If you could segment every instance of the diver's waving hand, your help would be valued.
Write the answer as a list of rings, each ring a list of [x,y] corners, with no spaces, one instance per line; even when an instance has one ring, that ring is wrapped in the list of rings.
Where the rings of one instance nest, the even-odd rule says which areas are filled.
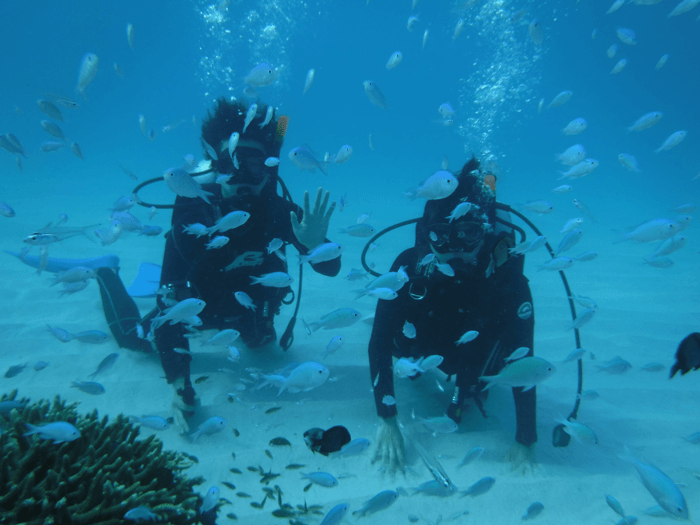
[[[309,250],[312,250],[325,242],[330,219],[337,203],[333,202],[328,208],[328,204],[330,197],[330,192],[326,191],[323,195],[323,188],[319,187],[316,194],[314,205],[312,211],[310,205],[309,192],[305,191],[304,198],[303,216],[300,222],[295,211],[290,212],[293,231],[298,241]]]

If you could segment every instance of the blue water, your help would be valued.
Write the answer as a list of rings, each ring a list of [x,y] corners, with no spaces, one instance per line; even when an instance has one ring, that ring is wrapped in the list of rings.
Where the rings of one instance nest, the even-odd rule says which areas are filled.
[[[29,152],[20,172],[13,155],[0,150],[0,199],[16,209],[17,218],[1,220],[0,249],[17,250],[24,236],[66,212],[74,225],[106,221],[106,208],[136,185],[119,168],[120,163],[143,179],[157,177],[191,153],[200,159],[199,126],[218,96],[242,97],[243,78],[258,62],[270,62],[279,72],[275,84],[258,89],[262,100],[290,118],[279,171],[297,201],[306,190],[322,185],[336,198],[347,193],[348,207],[334,218],[331,231],[354,223],[359,213],[372,213],[374,227],[382,228],[420,214],[424,203],[407,201],[401,194],[437,170],[446,155],[451,169],[456,170],[474,153],[498,173],[498,199],[511,204],[546,198],[554,204],[557,214],[534,219],[553,241],[565,220],[581,214],[570,204],[573,196],[585,202],[601,222],[588,232],[597,243],[584,248],[611,252],[608,261],[572,278],[583,294],[606,293],[612,313],[600,334],[591,337],[609,359],[620,346],[649,355],[668,362],[675,348],[673,343],[697,327],[698,243],[690,226],[687,245],[670,271],[640,266],[650,248],[610,246],[617,230],[669,214],[672,207],[700,200],[697,138],[700,134],[700,74],[697,63],[699,9],[667,20],[673,0],[650,6],[627,5],[607,16],[608,1],[546,2],[481,1],[465,9],[451,2],[420,1],[413,11],[409,1],[295,2],[288,0],[233,1],[222,9],[202,1],[4,2],[0,5],[0,102],[0,132],[16,134]],[[62,110],[66,121],[60,124],[67,136],[81,146],[84,162],[67,149],[43,154],[38,145],[51,138],[38,125],[45,117],[35,103],[48,92],[72,97],[82,107]],[[8,327],[23,326],[31,316],[33,301],[42,306],[45,290],[8,258],[1,265],[12,278],[27,279],[19,289],[8,284],[2,311]],[[131,261],[160,262],[163,242],[141,239],[105,249],[73,242],[51,254],[62,257],[115,253]],[[355,150],[349,163],[332,167],[327,177],[300,171],[287,160],[289,149],[304,144],[331,154],[347,143]],[[586,178],[560,182],[554,155],[579,142],[601,166]],[[566,302],[553,305],[541,300],[542,321],[537,332],[546,340],[572,342],[559,328],[567,319]],[[74,92],[81,58],[90,51],[100,57],[99,73],[88,87],[86,100]],[[381,270],[413,239],[411,227],[384,241],[376,258]],[[389,101],[388,111],[372,105],[363,91],[364,80],[374,80]],[[561,285],[533,277],[533,295],[561,300]],[[625,132],[640,116],[652,111],[664,112],[660,124],[641,132]],[[358,266],[362,240],[351,239],[342,272]],[[687,139],[674,149],[653,153],[673,131],[688,130]],[[534,17],[542,23],[545,38],[542,49],[535,48],[526,25]],[[563,136],[561,128],[578,116],[588,120],[588,129],[579,136]],[[567,104],[537,113],[540,98],[545,106],[563,89],[575,93]],[[457,112],[453,126],[445,127],[436,108],[449,101]],[[173,195],[162,185],[145,190],[143,197],[169,203]],[[616,161],[620,152],[636,156],[641,173],[628,172]],[[622,44],[614,32],[619,26],[635,30],[637,46]],[[404,60],[393,70],[384,68],[389,56],[400,49]],[[157,133],[152,142],[140,133],[138,115]],[[328,310],[312,293],[308,311],[321,314]],[[558,196],[550,191],[563,182],[575,186],[573,193]],[[527,6],[529,11],[520,24],[509,22],[511,13]],[[317,72],[311,90],[301,95],[308,69]],[[135,26],[135,51],[127,46],[126,23]],[[628,66],[616,76],[609,72],[620,58],[627,58]],[[458,18],[467,21],[460,37],[452,39]],[[412,33],[406,27],[409,15],[419,14]],[[653,68],[664,53],[670,58],[660,71]],[[169,216],[159,212],[156,223],[167,228]],[[604,54],[611,44],[619,46],[615,59]],[[570,380],[562,408],[567,411],[571,394]],[[123,80],[113,70],[115,61],[125,70]],[[136,265],[131,264],[122,274],[134,278]],[[363,357],[367,340],[357,344],[357,355]],[[311,278],[312,291],[328,285]],[[698,502],[696,485],[685,496]],[[646,316],[632,318],[643,303]],[[421,41],[426,28],[430,32],[424,49]],[[182,121],[172,132],[161,128]],[[691,433],[692,425],[674,431]],[[376,148],[368,148],[370,133]]]

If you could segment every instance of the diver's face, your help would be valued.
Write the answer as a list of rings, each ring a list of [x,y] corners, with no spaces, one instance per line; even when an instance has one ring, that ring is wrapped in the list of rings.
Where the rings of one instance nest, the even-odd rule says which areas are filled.
[[[484,244],[484,232],[483,223],[470,221],[457,221],[450,223],[438,223],[431,226],[429,234],[431,251],[435,254],[438,261],[443,264],[451,260],[459,259],[465,264],[473,265],[477,264],[477,257]]]
[[[445,264],[452,260],[458,259],[466,265],[476,265],[479,252],[484,245],[484,240],[482,239],[478,244],[474,246],[472,251],[466,251],[462,250],[454,251],[449,251],[442,253],[437,251],[432,243],[430,246],[432,251],[436,256],[436,258],[441,264]]]
[[[265,174],[258,184],[222,184],[222,194],[224,198],[235,196],[250,195],[259,196],[262,190],[270,178],[270,174]]]
[[[236,195],[259,195],[263,188],[270,178],[272,169],[265,165],[266,154],[262,145],[253,141],[241,141],[235,151],[235,158],[237,159],[238,169],[233,169],[230,181],[222,186],[222,193],[225,198]]]

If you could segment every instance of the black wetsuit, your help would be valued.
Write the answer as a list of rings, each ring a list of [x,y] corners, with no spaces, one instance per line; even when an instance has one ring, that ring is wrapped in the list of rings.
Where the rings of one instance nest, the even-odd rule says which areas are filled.
[[[278,195],[222,198],[220,185],[203,185],[205,190],[216,195],[210,198],[211,206],[201,199],[177,197],[171,223],[173,228],[167,233],[160,284],[171,288],[175,299],[179,301],[191,297],[201,298],[207,304],[199,316],[203,323],[202,328],[233,329],[240,331],[242,341],[250,347],[260,346],[275,339],[273,321],[285,296],[291,293],[291,287],[277,288],[253,284],[252,276],[258,277],[273,272],[287,272],[289,265],[274,253],[267,254],[267,245],[276,238],[293,245],[304,255],[308,250],[295,239],[289,213],[294,210],[301,221],[303,212],[299,207]],[[168,382],[184,377],[189,386],[190,355],[172,351],[176,348],[190,349],[185,327],[181,322],[173,325],[166,323],[155,331],[156,344]],[[184,227],[197,223],[210,227],[221,217],[232,211],[242,209],[249,212],[251,216],[245,224],[236,229],[198,237],[184,231]],[[312,266],[316,272],[329,276],[336,276],[340,269],[340,258]],[[246,292],[256,306],[256,310],[247,309],[236,300],[234,293],[239,291]],[[205,245],[216,236],[226,236],[230,241],[220,249],[206,249]],[[160,296],[158,302],[161,309],[165,307]],[[283,246],[278,252],[286,254]],[[297,261],[291,261],[289,266],[294,266]]]
[[[417,358],[435,354],[443,356],[444,360],[439,368],[448,375],[456,375],[456,385],[459,389],[458,407],[468,397],[474,397],[485,384],[479,385],[479,376],[497,374],[504,365],[504,359],[519,347],[533,348],[534,316],[528,280],[523,274],[524,257],[511,257],[487,279],[481,270],[457,271],[454,277],[445,276],[433,267],[419,267],[418,263],[425,254],[414,247],[403,252],[395,261],[391,270],[396,271],[404,265],[410,279],[398,292],[398,298],[390,301],[379,300],[369,348],[370,373],[373,382],[379,377],[374,389],[375,401],[379,417],[387,418],[397,414],[396,405],[388,406],[382,402],[385,395],[394,395],[392,356]],[[521,388],[513,388],[516,411],[517,428],[516,441],[527,446],[537,441],[536,426],[535,388],[523,393]],[[479,331],[478,338],[459,347],[454,343],[466,332],[472,330]],[[415,339],[409,339],[402,333],[406,320],[415,326],[417,334]],[[419,297],[425,294],[420,300],[411,297],[411,293]]]

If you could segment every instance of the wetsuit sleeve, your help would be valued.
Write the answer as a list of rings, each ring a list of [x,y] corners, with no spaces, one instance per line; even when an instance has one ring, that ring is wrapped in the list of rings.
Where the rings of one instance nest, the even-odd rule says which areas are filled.
[[[503,344],[504,351],[510,353],[520,347],[530,348],[529,356],[533,356],[534,334],[534,310],[532,306],[532,297],[527,278],[522,274],[517,274],[512,279],[510,291],[510,303],[503,327]],[[533,444],[537,441],[536,419],[536,387],[524,392],[522,388],[513,388],[516,417],[516,441],[526,446]],[[527,309],[532,313],[524,319]]]
[[[406,314],[411,300],[408,294],[408,286],[404,286],[398,293],[398,297],[392,301],[378,300],[373,327],[368,350],[370,377],[372,383],[377,413],[380,417],[385,418],[397,415],[396,405],[387,405],[382,402],[385,395],[394,396],[393,367],[392,360],[395,336],[401,329],[406,319]],[[410,250],[401,254],[394,263],[390,271],[397,271],[400,266],[407,265],[411,257],[407,254]]]
[[[341,258],[339,257],[330,261],[315,264],[310,263],[315,272],[325,276],[334,277],[338,275],[341,267]],[[294,234],[290,224],[290,237],[292,243],[299,252],[299,253],[304,255],[308,254],[308,249],[299,242]],[[300,221],[303,219],[303,211],[299,206],[295,205],[289,209],[295,212]],[[331,242],[327,237],[325,240],[326,243]],[[289,217],[289,212],[287,212],[287,217]]]

